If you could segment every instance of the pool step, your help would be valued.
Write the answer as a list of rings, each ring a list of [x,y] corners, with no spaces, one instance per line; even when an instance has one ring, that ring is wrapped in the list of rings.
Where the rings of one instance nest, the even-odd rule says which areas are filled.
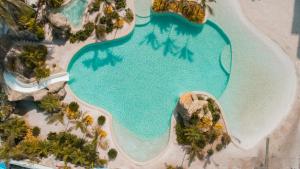
[[[221,54],[220,55],[220,64],[224,71],[228,74],[230,74],[231,70],[232,58],[232,54],[231,47],[228,43],[223,49]]]
[[[142,26],[148,24],[150,21],[150,16],[142,16],[136,15],[136,26]]]

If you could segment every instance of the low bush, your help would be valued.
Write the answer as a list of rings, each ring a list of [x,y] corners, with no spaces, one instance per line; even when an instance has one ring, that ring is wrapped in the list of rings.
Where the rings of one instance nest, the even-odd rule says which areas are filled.
[[[131,23],[133,21],[134,17],[134,15],[131,9],[129,8],[128,8],[125,10],[126,12],[124,20],[128,23]]]
[[[70,42],[73,43],[77,42],[78,41],[84,41],[90,37],[93,32],[95,27],[94,23],[90,22],[89,21],[86,25],[85,23],[83,30],[81,30],[70,36]]]
[[[36,126],[34,128],[33,126],[32,132],[33,136],[37,137],[38,136],[40,135],[40,128]]]
[[[102,115],[98,117],[97,121],[99,126],[103,126],[104,125],[106,120],[105,116]]]
[[[112,150],[111,148],[108,152],[108,156],[110,160],[112,160],[116,159],[116,158],[118,154],[117,150],[116,150],[112,148]]]

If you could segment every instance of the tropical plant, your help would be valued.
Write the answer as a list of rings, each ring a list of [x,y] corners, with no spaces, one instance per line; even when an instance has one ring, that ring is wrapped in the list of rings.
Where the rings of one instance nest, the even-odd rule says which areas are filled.
[[[126,13],[124,19],[127,23],[131,23],[133,21],[134,17],[134,15],[131,9],[129,8],[128,7],[125,11]]]
[[[76,34],[71,34],[70,38],[70,42],[73,43],[77,42],[78,41],[84,41],[89,37],[90,37],[93,32],[95,28],[95,27],[94,23],[90,22],[86,23],[83,27],[84,27],[83,30],[81,30],[75,33]]]
[[[61,7],[61,6],[64,2],[64,0],[46,0],[47,5],[51,8],[57,8]]]
[[[79,109],[79,104],[78,103],[73,101],[74,102],[71,102],[68,106],[69,110],[73,112],[77,112]]]
[[[34,10],[29,6],[21,0],[1,0],[0,3],[0,20],[4,21],[8,26],[14,30],[17,30],[18,28],[18,19],[22,16],[32,14],[34,13]]]
[[[50,69],[44,66],[38,66],[40,67],[36,67],[34,70],[35,76],[38,81],[42,79],[46,78],[50,76]]]
[[[91,4],[88,9],[88,12],[91,13],[99,11],[101,3],[102,3],[102,0],[94,0]]]
[[[38,105],[39,105],[39,107],[51,114],[55,113],[61,110],[62,106],[61,108],[61,102],[58,96],[53,94],[47,94],[47,95],[43,97],[41,101],[40,101]]]
[[[97,122],[99,126],[103,126],[106,120],[105,116],[102,115],[98,117]]]
[[[15,109],[13,105],[9,102],[6,94],[2,88],[0,86],[0,122],[7,120],[11,114],[14,110]]]
[[[117,150],[116,150],[112,148],[112,150],[111,148],[108,152],[108,156],[110,160],[112,160],[116,159],[118,153]]]
[[[40,128],[36,126],[32,128],[32,132],[33,136],[37,137],[38,136],[40,135]]]
[[[97,38],[101,38],[105,36],[106,30],[106,26],[102,24],[99,24],[95,27],[96,35]]]
[[[127,7],[126,6],[126,0],[115,0],[115,5],[116,9],[119,9]]]
[[[28,128],[24,120],[23,120],[19,118],[12,118],[7,120],[2,123],[0,123],[0,130],[1,136],[0,136],[2,140],[8,140],[8,142],[12,145],[16,145],[21,141],[22,141],[26,134]]]

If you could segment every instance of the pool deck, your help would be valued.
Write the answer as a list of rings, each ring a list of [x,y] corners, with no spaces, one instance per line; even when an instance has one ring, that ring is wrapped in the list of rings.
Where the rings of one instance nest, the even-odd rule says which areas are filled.
[[[167,148],[154,159],[145,163],[140,163],[135,161],[130,158],[119,148],[114,139],[113,131],[110,131],[112,124],[111,116],[104,110],[87,104],[78,99],[67,86],[67,95],[65,99],[66,102],[75,101],[79,102],[83,111],[88,111],[95,119],[100,115],[105,115],[108,119],[104,129],[110,133],[108,137],[111,147],[116,147],[120,152],[116,160],[109,163],[109,168],[120,168],[121,165],[123,169],[156,169],[163,168],[165,163],[171,164],[180,165],[184,156],[182,148],[176,144],[176,138],[173,131],[170,134],[170,142]],[[288,106],[282,107],[276,112],[283,111],[276,120],[272,122],[272,126],[263,132],[268,132],[274,131],[270,134],[272,151],[278,153],[273,159],[280,158],[281,151],[275,147],[278,146],[283,149],[290,149],[289,142],[294,140],[299,142],[300,137],[292,137],[293,139],[287,141],[285,137],[293,136],[296,131],[300,130],[298,125],[299,117],[298,113],[300,104],[299,96],[294,103],[294,99],[299,95],[299,90],[296,94],[296,75],[292,74],[286,79],[291,87],[285,94],[281,92],[275,94],[279,95],[270,95],[275,97],[273,105]],[[203,161],[196,161],[188,168],[195,169],[206,166],[206,169],[213,169],[222,167],[227,168],[236,168],[251,169],[260,165],[264,160],[264,141],[265,133],[259,142],[249,142],[253,148],[248,150],[240,149],[231,144],[223,151],[215,154],[211,159]],[[248,101],[256,97],[247,92],[243,93],[247,89],[252,89],[251,92],[260,91],[252,87],[253,83],[240,85],[241,87],[233,90],[234,84],[230,84],[228,88],[229,92],[225,93],[221,100],[222,107],[225,104],[225,111],[228,110],[228,114],[226,114],[226,118],[236,118],[227,116],[232,111],[240,111],[244,108],[247,113],[251,114],[252,110],[248,108],[258,103],[254,100]],[[71,59],[78,50],[89,43],[101,42],[92,37],[86,41],[75,44],[67,44],[56,46],[53,51],[53,56],[59,65],[66,70]],[[229,11],[222,11],[218,14],[219,9],[233,5],[234,10],[238,10],[239,4],[238,0],[229,0],[225,2],[218,1],[216,8],[216,18],[212,18],[218,21],[227,33],[233,34],[230,30],[231,23],[222,22],[221,14]],[[133,30],[134,26],[134,21],[131,25],[127,25],[116,33],[113,33],[107,36],[107,40],[125,36]],[[237,103],[251,104],[246,108],[242,106],[237,109],[233,109],[231,105],[225,102],[229,99],[238,95],[240,96],[237,99],[248,97],[247,99],[242,99]],[[270,43],[275,52],[278,57],[280,56],[279,60],[288,58],[274,43],[268,40],[264,40],[264,43]],[[291,61],[283,61],[283,68],[289,70],[295,68]],[[246,26],[251,25],[245,18],[240,11],[236,13],[232,12],[240,16]],[[260,37],[268,39],[254,28],[250,31]],[[131,0],[127,0],[129,7],[134,11],[134,2]],[[295,152],[292,159],[296,159],[300,155]],[[300,64],[297,65],[297,70],[300,70]],[[268,111],[274,109],[263,109],[263,111]],[[274,166],[284,164],[278,162]],[[233,51],[237,54],[242,54],[238,51]],[[238,68],[233,68],[233,71],[238,71]],[[185,160],[183,165],[187,165],[187,160]],[[279,74],[280,77],[286,74]],[[285,154],[289,155],[288,150]],[[281,94],[284,97],[280,99]],[[259,111],[258,108],[253,111]],[[38,120],[32,122],[40,122]],[[278,128],[279,121],[281,123]],[[297,126],[297,130],[293,129]],[[258,95],[258,98],[263,97]],[[295,105],[292,107],[292,103]],[[281,120],[285,118],[287,120]]]

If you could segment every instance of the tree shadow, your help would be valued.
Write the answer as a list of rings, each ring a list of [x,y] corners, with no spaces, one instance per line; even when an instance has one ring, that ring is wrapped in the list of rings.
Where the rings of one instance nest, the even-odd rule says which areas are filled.
[[[193,63],[193,58],[194,52],[189,48],[189,44],[190,38],[198,35],[202,32],[204,25],[194,24],[187,21],[183,19],[178,18],[178,16],[171,16],[157,15],[153,14],[155,15],[151,15],[151,25],[153,25],[153,30],[145,36],[145,38],[138,44],[145,44],[150,45],[155,50],[163,47],[163,56],[171,55],[179,59],[186,60]],[[159,34],[168,34],[166,39],[161,44],[158,39],[158,35],[155,33],[156,28],[158,28]],[[175,43],[178,38],[170,35],[174,35],[186,37],[185,41],[182,41]]]
[[[292,30],[292,34],[298,34],[299,38],[298,45],[297,56],[300,60],[300,2],[299,0],[295,0],[294,9],[293,23]]]
[[[82,62],[85,67],[90,68],[94,71],[97,71],[99,68],[110,65],[110,66],[114,66],[118,63],[123,61],[123,58],[120,56],[116,54],[110,49],[104,49],[98,50],[100,49],[97,49],[93,50],[94,54],[93,54],[92,58],[87,59],[83,61]],[[102,59],[99,55],[99,51],[103,51],[103,52],[106,56],[103,58]]]
[[[144,40],[139,43],[139,45],[143,45],[145,43],[148,45],[152,45],[150,46],[154,49],[156,49],[160,48],[161,44],[159,44],[159,42],[155,33],[155,24],[153,27],[153,30],[145,36]]]
[[[188,47],[189,41],[189,37],[188,37],[185,44],[178,53],[179,56],[178,57],[179,59],[188,60],[189,62],[193,62],[193,58],[194,52],[189,49]]]

